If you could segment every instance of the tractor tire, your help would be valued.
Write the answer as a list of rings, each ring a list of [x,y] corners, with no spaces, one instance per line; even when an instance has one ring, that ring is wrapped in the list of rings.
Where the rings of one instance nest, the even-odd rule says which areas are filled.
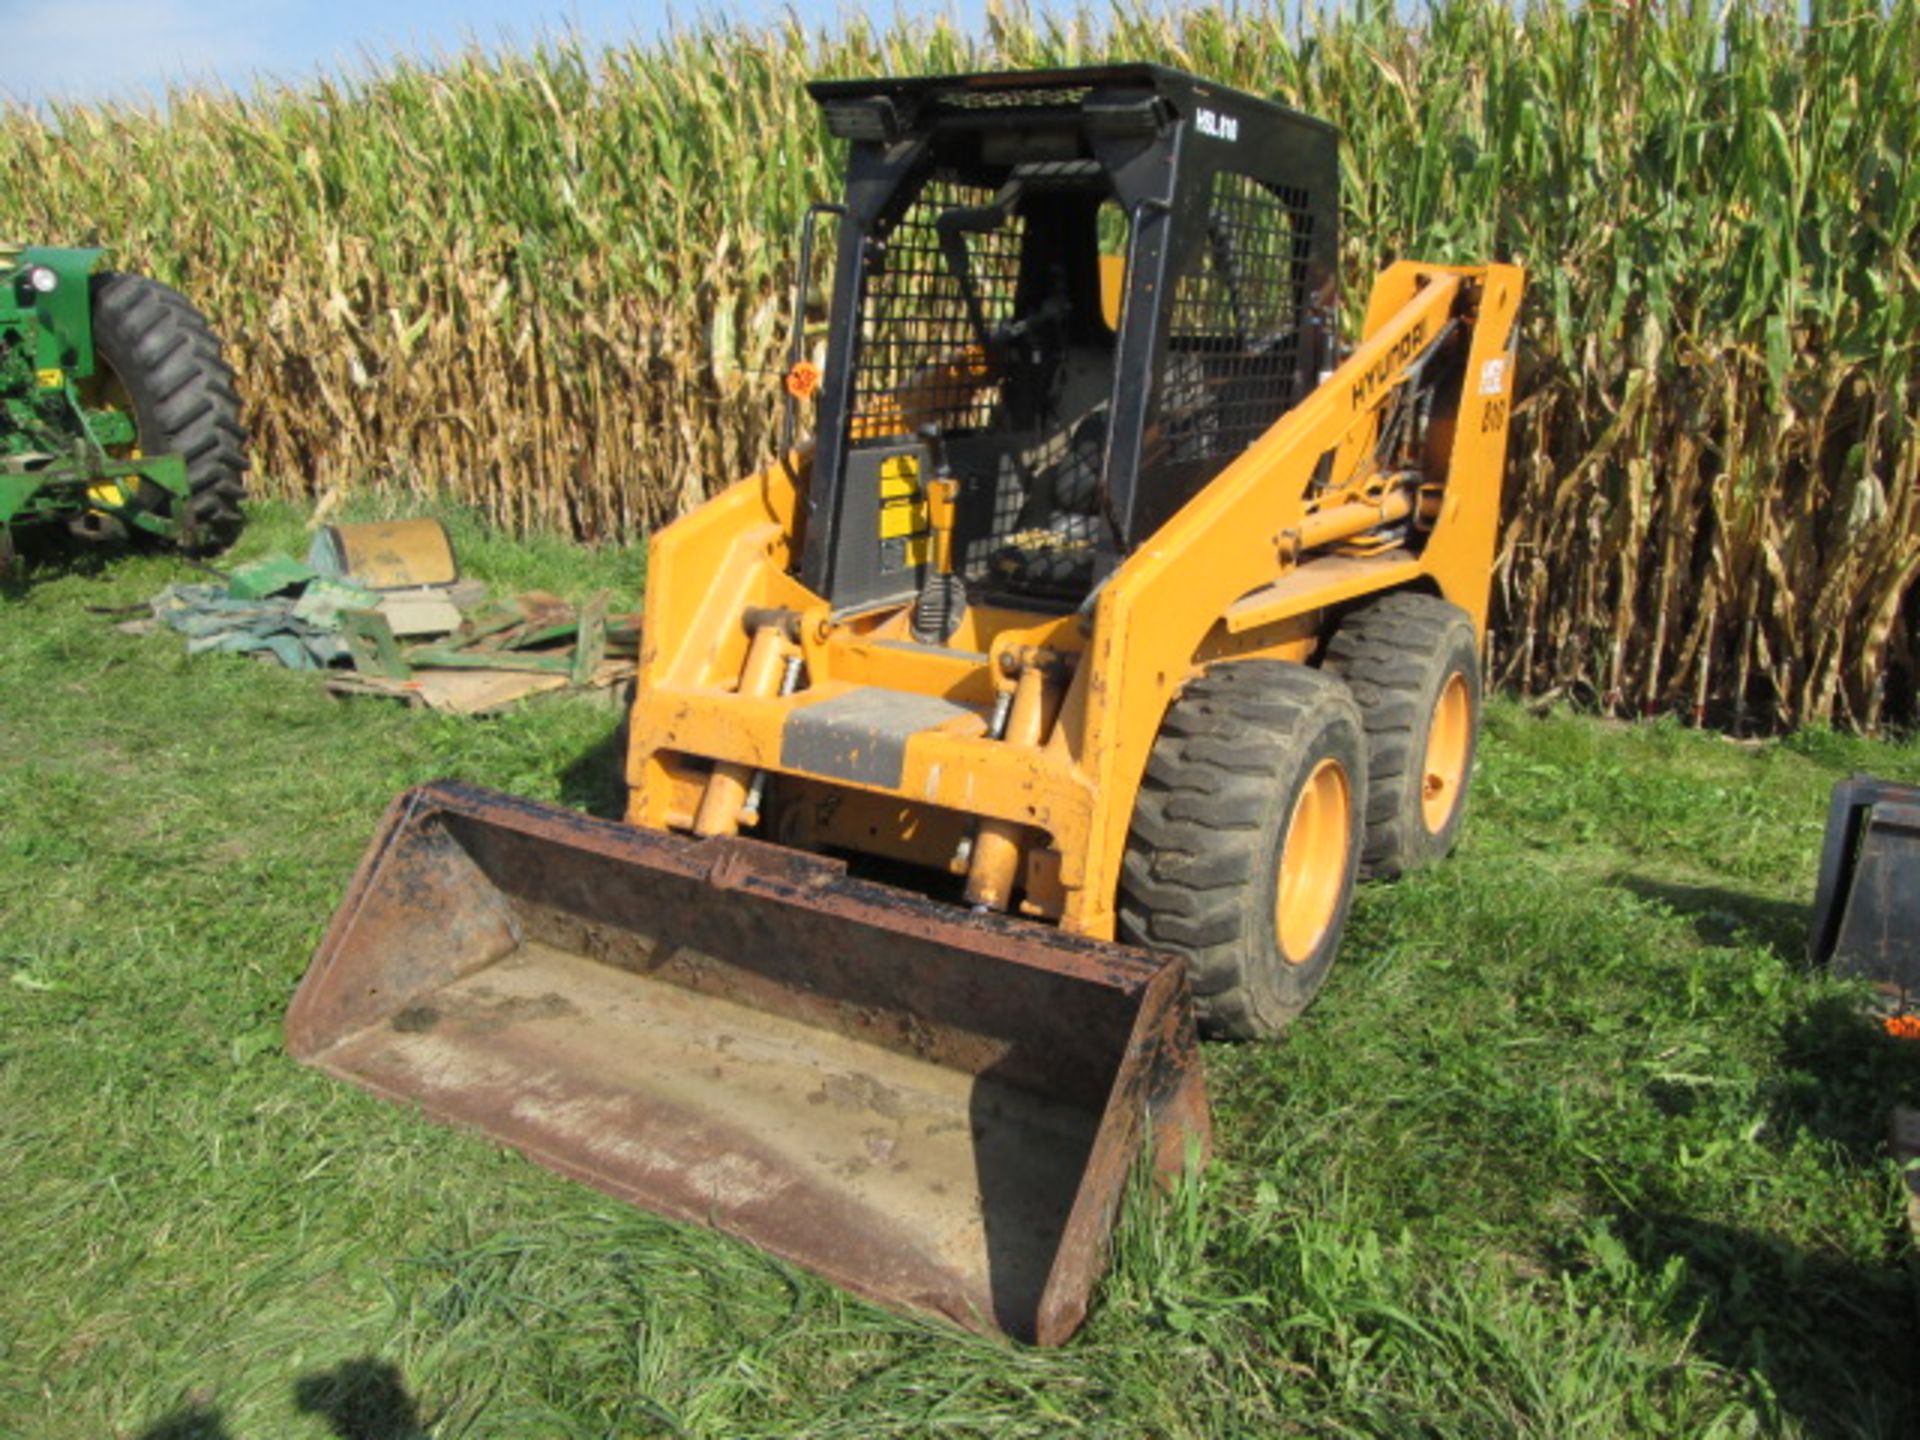
[[[154,485],[144,485],[135,503],[182,523],[180,546],[191,554],[210,554],[229,547],[241,529],[247,440],[232,371],[208,322],[180,293],[157,281],[133,274],[104,272],[93,277],[91,298],[95,350],[132,405],[139,451],[150,455],[179,454],[185,461],[190,493],[185,516],[175,514],[176,498]]]
[[[1332,964],[1349,906],[1359,862],[1367,786],[1366,737],[1359,710],[1341,680],[1297,664],[1252,660],[1216,666],[1190,685],[1169,708],[1146,765],[1123,867],[1118,928],[1126,943],[1187,958],[1201,1031],[1215,1038],[1254,1039],[1275,1035],[1313,1000]]]
[[[1328,644],[1323,667],[1346,681],[1364,718],[1368,740],[1369,801],[1361,871],[1363,878],[1394,878],[1445,857],[1456,843],[1472,772],[1481,704],[1480,668],[1474,622],[1465,610],[1435,596],[1400,591],[1345,616]]]

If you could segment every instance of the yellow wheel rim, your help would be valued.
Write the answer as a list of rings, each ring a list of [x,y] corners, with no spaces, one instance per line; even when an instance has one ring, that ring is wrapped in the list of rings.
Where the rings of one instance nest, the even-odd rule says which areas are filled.
[[[1423,765],[1421,801],[1424,823],[1429,833],[1437,834],[1445,828],[1457,808],[1466,777],[1472,725],[1472,701],[1466,676],[1456,671],[1447,678],[1431,717]]]
[[[81,401],[88,410],[132,413],[134,408],[131,397],[124,384],[102,356],[96,355],[94,376],[75,385]],[[110,507],[122,507],[133,498],[135,487],[132,482],[105,481],[88,488],[88,498]],[[111,458],[131,460],[142,458],[142,452],[137,441],[131,444],[109,447],[107,453]]]
[[[1341,762],[1327,757],[1314,768],[1298,794],[1281,847],[1275,896],[1275,934],[1282,957],[1290,964],[1304,963],[1316,952],[1333,921],[1345,882],[1351,845],[1350,782]]]

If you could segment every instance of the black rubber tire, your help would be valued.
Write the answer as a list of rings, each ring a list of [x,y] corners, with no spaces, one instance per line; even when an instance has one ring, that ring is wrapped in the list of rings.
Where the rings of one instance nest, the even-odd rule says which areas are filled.
[[[1461,608],[1433,595],[1398,591],[1345,616],[1328,644],[1323,668],[1345,680],[1359,706],[1368,732],[1369,794],[1366,843],[1360,868],[1363,878],[1394,878],[1445,857],[1456,843],[1472,774],[1481,710],[1481,683],[1477,640],[1471,616]],[[1471,713],[1463,775],[1444,825],[1430,830],[1422,809],[1429,732],[1437,703],[1449,678],[1457,673],[1465,680]]]
[[[1123,867],[1118,932],[1126,943],[1187,957],[1201,1032],[1215,1038],[1254,1039],[1274,1035],[1306,1008],[1327,978],[1351,901],[1360,851],[1366,789],[1366,740],[1359,711],[1341,680],[1300,665],[1254,660],[1218,665],[1186,688],[1166,714],[1143,776]],[[1324,758],[1338,759],[1348,776],[1347,852],[1336,906],[1315,950],[1296,964],[1283,957],[1275,924],[1280,852],[1303,785]]]
[[[143,486],[138,503],[156,512],[188,521],[180,543],[191,554],[213,553],[230,545],[241,530],[247,443],[233,373],[208,322],[181,294],[160,282],[130,273],[104,272],[93,277],[91,299],[95,350],[125,389],[133,407],[139,448],[146,454],[178,454],[184,458],[190,490],[187,517],[173,516],[175,498],[154,485]]]

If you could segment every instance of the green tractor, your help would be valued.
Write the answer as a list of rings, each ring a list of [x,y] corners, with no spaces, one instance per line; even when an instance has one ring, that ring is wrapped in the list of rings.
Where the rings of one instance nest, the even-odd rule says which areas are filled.
[[[231,370],[205,318],[173,288],[144,277],[99,269],[104,251],[0,244],[0,568],[12,560],[14,526],[59,520],[81,538],[108,542],[151,535],[195,554],[216,552],[231,543],[240,529],[246,442]]]

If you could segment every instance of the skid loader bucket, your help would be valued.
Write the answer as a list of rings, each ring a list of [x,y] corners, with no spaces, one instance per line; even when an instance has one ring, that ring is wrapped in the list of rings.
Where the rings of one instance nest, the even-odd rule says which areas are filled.
[[[1814,964],[1829,964],[1837,974],[1866,977],[1903,1008],[1920,999],[1920,787],[1858,775],[1837,783],[1831,798],[1810,933],[1810,957]]]
[[[1149,1140],[1164,1171],[1206,1146],[1206,1111],[1183,964],[993,916],[976,916],[848,877],[839,863],[745,839],[692,840],[627,827],[460,784],[438,783],[403,794],[389,811],[296,995],[287,1019],[288,1047],[300,1061],[509,1144],[544,1165],[660,1214],[723,1228],[870,1298],[935,1311],[971,1328],[1056,1344],[1078,1327],[1105,1256],[1107,1232],[1135,1161]]]

